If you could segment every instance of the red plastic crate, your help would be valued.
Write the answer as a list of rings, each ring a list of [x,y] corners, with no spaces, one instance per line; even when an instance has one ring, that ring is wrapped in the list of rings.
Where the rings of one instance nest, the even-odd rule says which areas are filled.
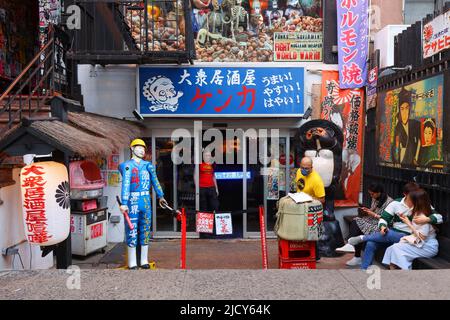
[[[279,254],[280,258],[285,259],[316,260],[316,241],[291,241],[287,240],[279,239]]]
[[[279,258],[279,269],[316,269],[316,260],[298,260],[294,259],[288,260]]]

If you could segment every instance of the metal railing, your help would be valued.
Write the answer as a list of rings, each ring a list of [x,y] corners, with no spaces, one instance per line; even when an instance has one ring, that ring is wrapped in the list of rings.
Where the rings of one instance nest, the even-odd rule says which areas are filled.
[[[49,98],[55,95],[68,93],[69,87],[68,80],[70,76],[69,68],[66,67],[65,60],[65,49],[61,32],[50,25],[47,42],[22,71],[12,82],[4,92],[0,95],[0,117],[7,113],[8,119],[7,125],[0,129],[0,134],[10,129],[17,120],[21,120],[25,116],[31,117],[41,110]]]
[[[81,11],[81,27],[77,30],[72,30],[74,42],[70,57],[82,63],[100,64],[117,63],[143,63],[188,62],[195,58],[194,36],[192,30],[190,0],[74,0],[69,2],[78,6]]]

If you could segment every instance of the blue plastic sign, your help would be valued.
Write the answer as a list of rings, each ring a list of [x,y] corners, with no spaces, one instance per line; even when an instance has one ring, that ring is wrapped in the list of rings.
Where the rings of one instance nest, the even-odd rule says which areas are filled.
[[[278,116],[301,116],[304,112],[304,69],[299,67],[272,68],[266,67],[205,67],[153,67],[143,66],[138,68],[138,109],[141,115],[146,116],[211,117],[234,116],[245,117]]]
[[[214,172],[216,180],[242,180],[244,176],[244,173],[241,171],[238,171],[234,172]],[[246,179],[251,179],[251,172],[247,172],[246,175]]]

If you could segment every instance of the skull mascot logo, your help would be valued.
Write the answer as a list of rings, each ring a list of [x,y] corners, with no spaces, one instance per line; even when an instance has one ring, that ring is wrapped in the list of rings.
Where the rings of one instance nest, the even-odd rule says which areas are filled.
[[[143,94],[152,105],[149,108],[151,112],[155,112],[161,110],[167,110],[173,112],[177,111],[179,103],[179,99],[184,93],[180,91],[176,91],[174,86],[172,82],[169,78],[162,76],[157,76],[151,78],[146,81],[143,87]]]

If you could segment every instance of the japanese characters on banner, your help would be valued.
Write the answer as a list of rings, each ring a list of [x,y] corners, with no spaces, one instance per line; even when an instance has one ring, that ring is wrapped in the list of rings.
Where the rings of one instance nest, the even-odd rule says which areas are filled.
[[[308,32],[274,32],[274,61],[281,61],[312,62],[322,61],[323,41],[323,36],[321,32],[316,32],[312,33]]]
[[[362,151],[362,137],[364,125],[363,89],[351,90],[342,90],[339,88],[338,73],[335,71],[323,71],[322,76],[322,95],[323,97],[321,118],[333,122],[343,130],[344,137],[344,141],[342,157],[342,169],[340,185],[337,189],[335,197],[337,206],[358,205],[361,180],[362,161],[361,157]]]
[[[366,105],[367,109],[375,108],[377,105],[377,94],[378,74],[380,66],[380,50],[375,50],[372,55],[370,60],[368,76],[366,96],[367,101]]]
[[[224,213],[220,214],[216,214],[215,217],[216,234],[219,235],[228,235],[233,233],[231,213]]]
[[[304,69],[299,67],[273,68],[262,67],[248,68],[190,67],[178,68],[139,67],[138,92],[139,109],[141,114],[145,116],[207,116],[236,115],[253,117],[266,115],[289,116],[297,116],[304,113]]]
[[[214,228],[214,215],[215,214],[211,213],[198,212],[196,218],[196,232],[199,233],[211,233],[212,235]]]
[[[376,106],[377,91],[378,75],[378,67],[375,67],[370,70],[368,79],[367,88],[367,109],[375,108]]]
[[[23,217],[26,237],[29,243],[44,246],[54,245],[63,241],[68,237],[71,228],[70,221],[70,194],[67,168],[63,165],[56,162],[49,161],[36,163],[23,167],[20,176],[21,193],[22,197]]]
[[[79,215],[71,215],[70,218],[70,232],[73,234],[82,234],[84,229],[83,218],[83,216]]]
[[[368,10],[369,0],[337,0],[337,11],[338,19],[337,23],[338,37],[339,80],[341,89],[352,89],[364,87],[367,77],[367,60],[369,51],[368,46],[369,22]]]
[[[438,16],[428,23],[423,26],[423,57],[426,58],[430,57],[446,49],[450,48],[450,11],[445,13]]]
[[[94,239],[103,236],[103,223],[99,223],[90,226],[90,239]]]

